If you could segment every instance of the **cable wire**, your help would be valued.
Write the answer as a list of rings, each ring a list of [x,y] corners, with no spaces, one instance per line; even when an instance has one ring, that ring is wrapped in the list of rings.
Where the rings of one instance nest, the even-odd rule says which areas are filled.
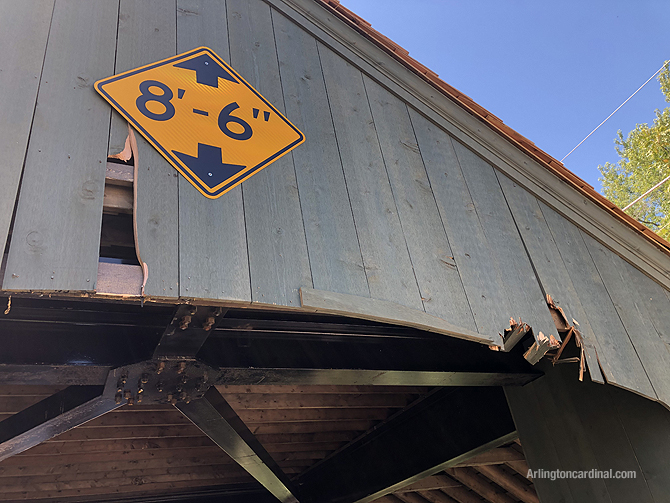
[[[592,131],[576,146],[561,159],[561,163],[573,152],[580,146],[597,130],[631,99],[665,67],[666,63],[664,61],[664,64],[643,84],[617,108],[603,121]]]

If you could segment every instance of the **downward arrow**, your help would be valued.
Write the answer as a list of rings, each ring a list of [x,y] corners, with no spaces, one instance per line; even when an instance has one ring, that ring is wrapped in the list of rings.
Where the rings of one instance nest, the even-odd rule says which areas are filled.
[[[203,54],[195,58],[173,65],[176,67],[195,71],[197,83],[213,87],[218,88],[218,77],[237,83],[239,82],[224,68],[208,54]]]
[[[217,186],[240,172],[246,166],[222,163],[222,153],[221,148],[209,145],[198,143],[198,155],[195,157],[176,151],[172,151],[202,182],[210,188]]]

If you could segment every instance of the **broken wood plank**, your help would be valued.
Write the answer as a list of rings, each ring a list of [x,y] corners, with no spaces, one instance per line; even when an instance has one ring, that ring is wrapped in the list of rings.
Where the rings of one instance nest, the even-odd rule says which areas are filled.
[[[474,332],[468,329],[455,326],[447,321],[418,310],[394,303],[386,301],[330,292],[321,291],[309,288],[300,288],[300,295],[302,307],[315,312],[335,314],[412,327],[489,345],[500,345],[500,338],[496,336],[488,336]]]
[[[534,366],[549,350],[558,348],[560,345],[558,341],[551,335],[547,338],[543,333],[539,333],[536,340],[532,345],[524,354],[524,358]]]

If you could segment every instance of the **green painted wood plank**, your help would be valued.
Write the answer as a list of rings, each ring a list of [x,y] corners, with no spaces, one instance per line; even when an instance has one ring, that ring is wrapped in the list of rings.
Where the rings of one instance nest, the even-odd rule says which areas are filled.
[[[293,152],[294,161],[314,287],[321,290],[369,297],[369,291],[342,165],[340,158],[319,57],[316,40],[293,22],[273,10],[273,22],[286,112],[291,121],[306,135],[307,141]]]
[[[113,74],[118,5],[116,1],[99,0],[87,2],[58,2],[55,6],[23,177],[3,288],[10,290],[94,290],[96,281],[110,111],[109,107],[92,88],[95,80]]]
[[[545,292],[550,295],[564,311],[569,321],[576,320],[585,342],[588,367],[592,380],[602,383],[604,382],[597,359],[596,352],[600,353],[598,343],[572,281],[537,200],[533,195],[501,173],[496,172],[499,181],[508,204],[532,262]],[[605,366],[605,374],[609,378],[609,367]],[[601,360],[602,365],[608,363]]]
[[[561,469],[561,463],[553,439],[555,431],[541,407],[537,397],[538,393],[545,393],[547,389],[545,378],[543,377],[522,387],[514,387],[508,386],[504,388],[509,407],[522,444],[524,453],[530,469],[535,470],[543,469],[548,471]],[[567,481],[562,479],[552,481],[546,478],[537,478],[533,483],[542,503],[574,503],[578,501],[573,495]]]
[[[579,295],[580,301],[588,318],[598,343],[598,354],[602,366],[608,369],[607,380],[622,387],[656,399],[656,395],[638,355],[635,350],[597,269],[577,227],[540,201],[541,211],[552,233],[573,284]]]
[[[473,152],[454,140],[454,147],[471,197],[481,224],[494,257],[498,264],[503,283],[507,291],[510,305],[510,316],[522,320],[532,326],[535,334],[540,333],[558,335],[546,303],[545,296],[542,290],[509,209],[493,167]]]
[[[591,445],[600,470],[627,471],[636,471],[638,475],[635,479],[603,479],[613,503],[627,503],[633,501],[637,503],[654,503],[648,486],[641,474],[641,469],[623,425],[620,419],[615,405],[612,401],[607,389],[612,387],[591,382],[586,378],[584,382],[579,382],[576,378],[577,373],[574,366],[556,366],[556,374],[560,376],[566,393],[559,395],[559,398],[568,399],[573,402],[583,430]]]
[[[136,209],[138,246],[142,261],[148,265],[149,274],[145,292],[148,296],[179,297],[178,284],[178,172],[137,132],[138,154],[137,204]],[[172,56],[176,54],[176,0],[121,0],[119,16],[119,31],[115,74]],[[114,111],[115,118],[112,122],[111,144],[116,134],[124,139],[128,128]]]
[[[299,307],[299,287],[312,285],[305,233],[292,154],[288,153],[242,184],[252,293],[252,301],[264,303]],[[261,0],[227,0],[227,7],[231,65],[257,90],[283,114],[284,107],[270,7]]]
[[[242,191],[239,185],[218,199],[211,200],[203,196],[187,179],[179,176],[179,254],[180,296],[210,299],[225,299],[251,302],[251,294]],[[219,0],[177,0],[177,52],[181,53],[202,46],[207,46],[225,60],[230,61],[228,41],[226,2]]]
[[[641,473],[637,472],[637,477],[643,477],[649,488],[656,503],[667,502],[670,494],[670,458],[668,454],[670,450],[670,412],[660,404],[626,391],[607,386],[607,390],[616,406],[619,416],[640,466]]]
[[[460,326],[476,330],[473,316],[451,248],[423,162],[407,107],[403,102],[365,75],[364,82],[397,209],[426,312]],[[487,336],[497,336],[497,332],[488,332]]]
[[[454,259],[460,273],[467,296],[476,322],[477,330],[481,333],[493,335],[500,333],[509,326],[510,317],[515,313],[511,309],[506,290],[494,252],[490,247],[469,191],[450,136],[411,108],[410,114],[420,150],[443,223],[450,241]]]
[[[633,278],[630,273],[633,267],[594,239],[582,232],[582,236],[596,265],[601,278],[631,341],[633,347],[641,362],[659,400],[664,403],[670,405],[670,353],[667,346],[658,335],[646,306],[646,300],[640,293],[633,283]]]
[[[0,97],[0,156],[0,177],[3,182],[0,186],[0,246],[4,251],[15,205],[32,122],[54,4],[53,0],[30,0],[22,2],[16,2],[12,0],[0,0],[0,47],[7,48],[0,55],[0,87],[3,91]]]
[[[631,282],[635,287],[642,298],[647,312],[661,340],[667,344],[670,344],[670,302],[666,294],[667,290],[636,268],[626,262],[626,266]]]
[[[360,244],[371,296],[377,299],[390,301],[416,309],[424,310],[408,251],[378,140],[361,72],[325,46],[318,44],[329,102]]]

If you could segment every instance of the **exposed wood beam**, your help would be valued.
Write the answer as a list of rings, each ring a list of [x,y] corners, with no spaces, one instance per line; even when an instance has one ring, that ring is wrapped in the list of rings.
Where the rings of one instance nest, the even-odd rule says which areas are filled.
[[[482,474],[517,498],[525,503],[539,503],[539,499],[533,487],[523,483],[504,471],[501,467],[493,465],[487,466],[478,466],[476,469]]]
[[[461,485],[460,483],[454,481],[444,474],[438,474],[426,478],[397,490],[394,494],[439,489],[446,487],[457,487]]]
[[[522,453],[508,447],[500,447],[477,455],[458,464],[459,467],[476,466],[508,463],[509,462],[524,461],[525,459]]]
[[[516,500],[510,497],[491,484],[486,478],[481,476],[473,468],[453,468],[446,470],[449,475],[477,493],[491,503],[517,503]]]
[[[425,499],[431,503],[459,503],[449,496],[447,496],[444,492],[437,490],[431,491],[420,491],[419,494]]]
[[[103,386],[71,386],[0,422],[0,461],[26,450],[75,427],[121,406],[114,401],[101,396]]]
[[[191,403],[181,402],[175,406],[245,470],[259,482],[282,503],[299,503],[294,489],[288,478],[270,455],[226,401],[215,387],[211,387],[202,399],[191,401]]]
[[[459,503],[491,503],[481,497],[478,493],[471,491],[468,488],[461,485],[460,487],[446,487],[441,490],[450,497],[455,500]]]
[[[436,391],[402,411],[299,476],[296,481],[300,488],[300,495],[302,503],[366,503],[456,464],[479,453],[509,442],[517,435],[502,389],[495,387],[468,388],[444,388]]]

